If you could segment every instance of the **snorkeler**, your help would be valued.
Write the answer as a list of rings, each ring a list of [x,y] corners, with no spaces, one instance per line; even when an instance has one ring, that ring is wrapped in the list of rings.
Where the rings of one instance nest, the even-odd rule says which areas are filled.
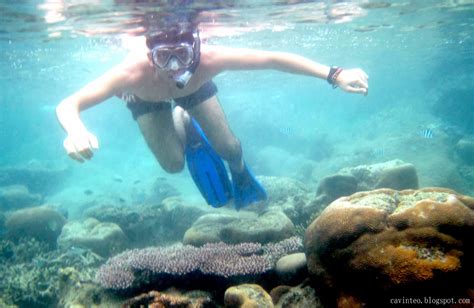
[[[217,98],[217,88],[211,79],[220,73],[229,70],[256,70],[271,69],[325,79],[334,87],[338,87],[346,92],[368,94],[368,76],[362,69],[345,69],[322,65],[300,56],[289,53],[206,45],[201,43],[197,27],[193,23],[186,22],[148,29],[146,36],[146,46],[128,56],[124,61],[61,102],[56,109],[58,119],[67,134],[64,144],[66,152],[72,159],[83,162],[92,158],[94,149],[98,149],[98,139],[88,131],[79,116],[80,112],[104,101],[113,96],[117,96],[125,100],[149,147],[163,169],[171,174],[183,170],[185,159],[193,179],[207,203],[215,207],[223,206],[233,200],[237,209],[267,197],[265,190],[257,181],[244,161],[240,142],[234,135],[229,127],[224,113]],[[232,179],[230,180],[222,159],[228,163]]]

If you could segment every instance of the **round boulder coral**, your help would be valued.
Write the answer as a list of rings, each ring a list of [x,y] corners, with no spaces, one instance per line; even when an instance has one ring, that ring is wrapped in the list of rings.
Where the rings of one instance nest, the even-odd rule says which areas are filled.
[[[266,307],[270,308],[274,307],[271,296],[260,286],[255,284],[242,284],[240,285],[234,286],[227,289],[224,296],[224,301],[225,307],[232,308],[242,308],[246,307],[250,308],[257,307]]]
[[[122,230],[117,224],[100,222],[93,218],[89,218],[84,221],[71,221],[65,225],[58,239],[59,248],[68,249],[72,247],[79,247],[91,249],[94,252],[103,257],[107,257],[118,253],[125,249],[128,243],[128,240]]]
[[[56,247],[56,240],[60,234],[62,229],[66,222],[65,217],[53,208],[46,206],[41,206],[39,207],[33,207],[15,211],[8,218],[5,224],[10,238],[16,241],[22,238],[33,238],[45,242],[52,247]]]
[[[334,296],[341,294],[353,294],[364,302],[382,301],[377,304],[385,304],[388,296],[413,294],[460,295],[473,286],[465,281],[471,281],[474,237],[474,199],[449,190],[437,188],[398,191],[389,189],[382,189],[366,192],[362,192],[338,199],[329,205],[322,213],[307,229],[305,243],[309,274],[316,283],[333,291]]]

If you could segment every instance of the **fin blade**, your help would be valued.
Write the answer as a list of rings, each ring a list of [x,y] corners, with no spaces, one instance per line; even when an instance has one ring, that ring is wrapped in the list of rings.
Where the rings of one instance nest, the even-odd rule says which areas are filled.
[[[186,146],[185,153],[188,169],[195,183],[202,195],[206,200],[208,204],[214,207],[220,207],[226,205],[232,197],[232,187],[223,161],[209,143],[204,133],[197,122],[193,119],[186,131],[189,139]]]
[[[234,199],[234,203],[237,210],[247,206],[255,202],[264,201],[268,199],[266,191],[262,185],[258,181],[255,177],[250,170],[247,165],[244,165],[244,170],[242,174],[232,174],[233,183]]]

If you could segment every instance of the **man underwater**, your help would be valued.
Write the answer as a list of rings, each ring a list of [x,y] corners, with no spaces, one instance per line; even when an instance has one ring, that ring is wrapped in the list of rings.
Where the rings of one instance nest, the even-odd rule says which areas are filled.
[[[94,149],[98,149],[98,140],[85,126],[80,118],[80,112],[104,101],[113,96],[117,96],[125,100],[144,137],[149,148],[165,171],[171,173],[180,172],[184,167],[185,159],[193,179],[207,203],[215,207],[223,206],[233,200],[237,210],[251,203],[266,199],[266,192],[253,175],[244,161],[240,142],[232,132],[217,97],[217,88],[211,79],[220,73],[229,70],[261,70],[270,69],[325,79],[332,85],[347,92],[368,94],[368,75],[361,69],[344,69],[320,64],[295,54],[201,44],[197,26],[189,22],[178,22],[162,27],[151,27],[146,34],[146,45],[133,52],[122,62],[72,95],[61,101],[56,110],[58,119],[67,134],[64,144],[65,151],[72,159],[83,162],[92,158]],[[230,181],[222,159],[227,162],[232,177]]]

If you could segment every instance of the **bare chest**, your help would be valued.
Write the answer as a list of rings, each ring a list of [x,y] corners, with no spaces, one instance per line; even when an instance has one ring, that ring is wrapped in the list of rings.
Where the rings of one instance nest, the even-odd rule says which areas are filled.
[[[132,91],[134,95],[138,96],[141,99],[148,102],[159,102],[171,100],[173,99],[190,95],[197,91],[207,80],[205,80],[198,74],[193,75],[187,86],[182,89],[178,88],[174,80],[167,76],[152,74],[154,75],[145,76]]]

